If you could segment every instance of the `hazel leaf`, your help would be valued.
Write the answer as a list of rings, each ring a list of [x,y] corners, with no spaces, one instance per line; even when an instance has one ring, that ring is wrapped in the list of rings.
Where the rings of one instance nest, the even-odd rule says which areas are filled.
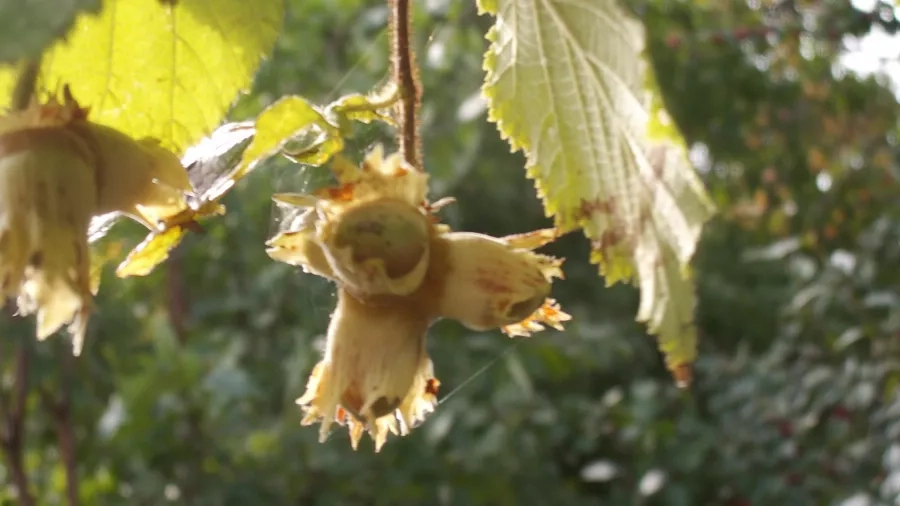
[[[105,237],[116,224],[125,219],[124,215],[118,212],[113,212],[95,216],[91,219],[88,230],[88,240],[90,244],[95,243]]]
[[[152,137],[160,140],[166,148],[179,153],[215,128],[239,93],[247,89],[262,59],[272,51],[283,22],[284,4],[283,0],[262,0],[251,2],[232,0],[209,2],[205,0],[107,0],[99,16],[80,16],[66,38],[50,47],[43,58],[41,81],[43,87],[52,90],[62,84],[69,84],[74,95],[90,109],[92,121],[113,127],[135,138]],[[9,96],[13,80],[8,76],[0,77],[0,92]]]
[[[161,230],[148,234],[144,241],[132,250],[117,270],[117,276],[122,278],[132,276],[146,276],[158,265],[166,260],[170,251],[180,243],[189,228],[199,228],[197,220],[212,216],[225,214],[225,208],[216,201],[208,200],[201,203],[198,207],[187,209],[162,221],[159,226]]]
[[[240,163],[234,173],[234,179],[238,179],[253,169],[261,162],[282,152],[290,141],[301,145],[293,147],[291,157],[300,162],[314,164],[325,161],[344,147],[338,129],[327,121],[321,110],[302,97],[296,96],[287,96],[272,104],[257,117],[255,128],[256,134],[253,140],[244,152]]]
[[[177,225],[158,233],[152,233],[147,236],[144,241],[134,248],[116,270],[116,275],[121,278],[132,276],[144,276],[150,273],[158,265],[167,259],[171,250],[179,244],[186,232],[186,226]]]
[[[687,269],[704,224],[715,210],[687,159],[683,141],[676,128],[660,129],[660,107],[654,107],[652,75],[644,59],[644,32],[641,24],[629,16],[616,0],[550,0],[542,2],[517,2],[513,0],[479,0],[479,10],[497,16],[488,36],[491,44],[485,56],[486,81],[482,91],[489,102],[489,117],[514,149],[526,152],[526,175],[534,180],[548,216],[552,216],[560,233],[581,229],[592,242],[592,257],[609,285],[618,281],[635,281],[641,292],[641,306],[636,319],[647,323],[650,332],[659,335],[660,345],[678,382],[683,384],[696,353],[696,330],[692,322],[695,298]]]
[[[102,276],[103,268],[114,258],[118,257],[121,253],[123,249],[123,241],[111,241],[107,243],[92,244],[90,254],[91,263],[90,270],[90,278],[91,292],[94,296],[98,293]]]
[[[398,94],[395,81],[391,80],[385,88],[369,95],[355,94],[346,95],[329,105],[327,112],[330,116],[335,116],[337,123],[356,121],[368,124],[374,121],[382,121],[391,125],[395,124],[389,113],[389,109],[396,101]]]
[[[247,173],[240,170],[240,164],[243,154],[253,141],[256,132],[253,122],[227,123],[218,128],[209,136],[187,150],[181,161],[187,170],[190,181],[200,200],[205,201],[214,201],[220,198],[239,180]]]
[[[342,97],[323,108],[314,105],[304,98],[297,96],[284,97],[271,105],[258,116],[256,123],[256,137],[246,151],[236,172],[237,179],[253,169],[258,163],[277,154],[283,154],[295,162],[317,166],[324,164],[343,149],[345,136],[352,121],[367,123],[379,121],[394,125],[388,110],[396,101],[398,94],[392,81],[388,86],[367,95],[354,93]]]

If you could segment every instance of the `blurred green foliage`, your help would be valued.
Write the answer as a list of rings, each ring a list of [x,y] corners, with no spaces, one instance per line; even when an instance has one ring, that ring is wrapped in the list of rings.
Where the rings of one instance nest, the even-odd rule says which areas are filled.
[[[652,341],[633,320],[638,298],[631,287],[605,288],[587,261],[587,241],[573,234],[547,249],[566,258],[567,280],[558,284],[556,296],[575,319],[564,333],[547,332],[516,342],[495,333],[472,333],[449,321],[433,327],[428,346],[444,391],[437,413],[406,438],[393,438],[377,456],[365,442],[355,454],[341,431],[319,445],[315,428],[301,428],[295,401],[321,351],[335,292],[329,284],[266,257],[263,244],[273,229],[272,192],[304,189],[322,180],[322,174],[279,161],[257,171],[226,197],[227,216],[205,222],[206,232],[187,239],[170,261],[147,278],[120,280],[106,272],[83,357],[68,359],[65,338],[33,344],[30,320],[4,319],[1,350],[3,406],[15,405],[18,366],[27,358],[28,392],[24,406],[23,465],[38,505],[67,505],[64,433],[71,428],[81,505],[403,505],[412,504],[724,506],[889,505],[900,501],[900,242],[897,98],[882,78],[853,76],[837,68],[845,37],[897,28],[889,7],[864,14],[842,0],[689,2],[652,0],[635,9],[648,26],[649,47],[667,105],[693,147],[692,156],[722,212],[707,228],[695,262],[701,350],[693,388],[676,390]],[[477,99],[488,18],[478,18],[473,2],[419,1],[415,22],[424,93],[421,127],[434,196],[454,195],[459,201],[443,214],[455,228],[503,235],[548,225],[517,155],[510,155]],[[284,34],[272,59],[260,70],[254,92],[238,101],[232,118],[250,118],[281,95],[297,93],[322,102],[351,91],[365,91],[383,79],[387,63],[384,3],[366,0],[292,0]],[[359,153],[374,141],[391,143],[387,129],[366,126],[350,143]],[[0,469],[0,504],[18,504],[10,465]],[[115,234],[139,240],[139,226],[120,225]],[[8,450],[10,408],[0,426]]]

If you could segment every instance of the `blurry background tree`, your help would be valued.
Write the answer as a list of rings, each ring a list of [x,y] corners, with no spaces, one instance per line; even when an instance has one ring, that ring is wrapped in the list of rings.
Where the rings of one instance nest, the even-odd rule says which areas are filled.
[[[604,288],[587,262],[585,240],[574,233],[550,249],[569,259],[557,296],[575,318],[564,333],[544,333],[523,341],[469,332],[453,322],[436,325],[429,340],[443,386],[443,403],[423,427],[374,455],[366,444],[355,454],[341,431],[319,445],[315,428],[301,428],[294,402],[320,352],[334,293],[330,285],[266,257],[262,245],[274,225],[270,194],[315,185],[320,175],[276,164],[251,176],[224,200],[230,212],[184,243],[171,261],[146,278],[119,280],[107,271],[84,356],[73,360],[63,338],[36,345],[30,320],[4,318],[2,325],[2,442],[7,466],[0,470],[2,504],[91,505],[297,505],[514,504],[875,506],[900,503],[900,198],[896,85],[880,77],[858,77],[841,66],[842,53],[855,39],[871,32],[894,33],[899,26],[889,1],[852,5],[844,0],[788,0],[693,2],[650,0],[632,6],[647,25],[650,47],[668,107],[692,145],[692,156],[722,212],[707,228],[694,266],[701,293],[697,319],[703,339],[692,390],[676,390],[652,341],[634,321],[637,293],[629,287]],[[517,155],[510,155],[479,99],[487,18],[478,18],[473,2],[421,1],[415,20],[425,94],[422,117],[426,161],[436,197],[453,194],[460,202],[445,215],[454,227],[502,235],[548,225]],[[252,116],[283,93],[298,93],[325,101],[343,92],[368,90],[384,74],[386,8],[376,0],[292,0],[285,32],[254,88],[233,111],[234,120]],[[390,137],[376,128],[359,132],[357,150]],[[115,233],[139,240],[139,226],[123,226]],[[31,497],[17,496],[25,485]]]

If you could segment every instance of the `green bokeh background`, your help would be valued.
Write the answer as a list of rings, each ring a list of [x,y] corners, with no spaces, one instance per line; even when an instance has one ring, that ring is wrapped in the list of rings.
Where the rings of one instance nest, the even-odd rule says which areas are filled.
[[[900,504],[900,228],[897,99],[885,80],[839,72],[837,61],[848,36],[898,28],[893,16],[857,11],[842,0],[764,2],[651,0],[632,7],[648,26],[648,40],[667,105],[688,138],[695,162],[721,212],[707,227],[694,264],[699,294],[697,321],[702,339],[695,384],[689,392],[676,389],[652,340],[633,320],[638,304],[635,288],[619,285],[607,289],[587,260],[589,244],[574,233],[546,250],[569,259],[554,295],[575,318],[564,332],[544,332],[516,342],[496,332],[472,333],[454,322],[439,322],[430,332],[429,349],[442,385],[443,404],[425,423],[405,438],[392,438],[377,456],[367,438],[354,453],[343,431],[319,445],[316,428],[302,427],[295,401],[320,353],[335,294],[332,285],[267,258],[263,244],[273,229],[272,192],[305,190],[322,181],[323,173],[277,161],[260,168],[226,197],[227,216],[205,222],[206,233],[191,235],[168,263],[146,278],[119,280],[107,268],[83,357],[65,358],[70,346],[61,336],[37,345],[30,320],[3,319],[1,356],[3,395],[11,395],[17,354],[24,349],[31,358],[24,455],[33,494],[41,505],[68,505],[55,415],[43,401],[69,389],[81,505],[346,505],[871,506]],[[453,228],[502,235],[549,226],[518,154],[511,154],[477,102],[488,17],[479,17],[472,1],[429,0],[416,3],[415,27],[424,93],[421,128],[433,197],[454,196],[459,202],[442,213]],[[299,94],[320,102],[372,87],[383,78],[387,63],[384,3],[358,0],[291,0],[284,34],[249,95],[239,100],[231,119],[247,119],[284,94]],[[392,143],[389,130],[361,127],[349,145],[357,156],[374,142]],[[0,468],[0,504],[18,504],[6,468]],[[123,223],[115,233],[139,240],[140,227]]]

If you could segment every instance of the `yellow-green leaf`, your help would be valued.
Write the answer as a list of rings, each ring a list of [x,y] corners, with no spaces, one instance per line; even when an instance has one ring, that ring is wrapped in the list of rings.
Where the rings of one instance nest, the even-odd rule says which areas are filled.
[[[95,295],[98,293],[104,267],[110,261],[121,253],[123,248],[123,241],[113,241],[103,244],[92,244],[90,254],[91,263],[90,264],[90,278],[91,292]]]
[[[331,110],[341,118],[367,123],[378,120],[393,125],[395,123],[388,113],[380,105],[372,103],[368,97],[360,94],[352,94],[343,97],[332,106]]]
[[[331,122],[339,124],[349,121],[356,121],[367,123],[378,120],[393,125],[395,124],[389,113],[389,108],[395,104],[399,96],[396,80],[390,79],[386,86],[372,93],[365,95],[355,93],[344,96],[329,105],[325,114],[330,118],[335,117]]]
[[[691,380],[691,365],[697,357],[697,332],[694,322],[695,297],[694,288],[688,269],[680,265],[672,249],[667,245],[654,238],[641,241],[636,254],[636,259],[641,301],[636,320],[646,324],[650,331],[659,335],[659,346],[666,358],[666,364],[679,386],[687,386]],[[648,233],[653,233],[652,229],[648,229]]]
[[[477,3],[478,14],[496,14],[498,9],[498,0],[479,0],[475,3]]]
[[[393,83],[366,95],[354,93],[344,96],[324,107],[315,106],[301,96],[288,96],[276,101],[258,116],[255,126],[255,137],[244,152],[240,163],[231,176],[231,184],[243,177],[261,162],[277,154],[283,154],[295,162],[312,165],[322,165],[344,148],[344,135],[349,135],[348,125],[353,121],[365,123],[379,121],[394,124],[387,110],[396,102],[398,96],[396,87]]]
[[[318,137],[315,142],[301,146],[300,148],[291,150],[285,149],[284,154],[293,161],[297,163],[307,164],[316,166],[323,165],[337,153],[343,149],[344,145],[343,136],[336,134],[334,135],[325,135]]]
[[[42,85],[51,91],[68,82],[78,102],[90,107],[92,120],[118,129],[136,138],[155,137],[175,152],[181,152],[217,126],[240,91],[247,89],[262,58],[271,52],[282,25],[284,10],[283,0],[219,0],[181,0],[170,2],[155,0],[106,0],[100,16],[80,16],[67,38],[47,51],[43,60]],[[11,79],[7,76],[0,77],[0,92],[9,96]]]
[[[122,278],[132,276],[146,276],[157,266],[167,259],[169,252],[177,246],[186,234],[188,228],[197,227],[197,220],[208,217],[225,214],[225,207],[214,200],[200,201],[196,208],[188,208],[174,215],[164,218],[159,225],[161,229],[148,235],[145,240],[133,249],[117,269],[117,276]]]
[[[711,203],[686,157],[684,142],[673,128],[663,131],[650,116],[647,83],[652,81],[643,58],[643,27],[622,9],[616,0],[480,0],[479,9],[497,15],[496,23],[487,36],[492,43],[485,57],[486,80],[483,91],[490,105],[489,116],[514,149],[524,149],[527,159],[527,175],[534,180],[547,212],[562,232],[581,228],[592,241],[592,259],[599,263],[607,283],[635,279],[641,291],[641,305],[638,316],[659,339],[673,373],[683,378],[695,355],[696,332],[693,326],[694,292],[686,270],[704,224],[714,212]]]
[[[288,95],[271,105],[257,117],[255,128],[256,132],[254,139],[244,152],[240,163],[232,176],[232,180],[238,180],[264,160],[282,151],[286,144],[291,141],[298,142],[302,145],[291,154],[294,158],[306,163],[315,163],[323,156],[322,163],[344,146],[337,127],[329,123],[321,111],[302,97]]]
[[[162,232],[149,234],[142,243],[135,248],[117,268],[116,275],[121,278],[132,276],[144,276],[148,274],[158,265],[167,259],[171,250],[179,244],[186,232],[185,227],[180,225],[169,228]]]

